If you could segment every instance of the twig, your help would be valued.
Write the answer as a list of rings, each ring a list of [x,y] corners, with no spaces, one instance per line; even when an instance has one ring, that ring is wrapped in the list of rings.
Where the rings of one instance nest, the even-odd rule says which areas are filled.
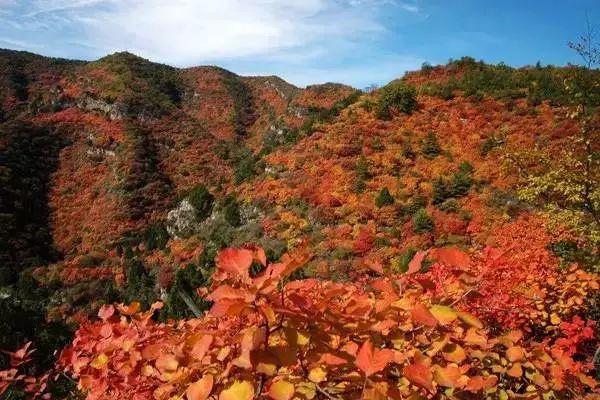
[[[462,300],[472,292],[476,289],[472,288],[468,290],[463,294],[463,295],[454,301],[452,302],[450,306],[454,306],[455,305]]]
[[[195,318],[200,318],[202,315],[202,313],[194,301],[192,300],[190,296],[181,289],[180,288],[177,292],[180,297],[184,302],[187,306],[190,311],[197,317]]]
[[[258,388],[258,390],[257,390],[254,398],[256,399],[260,396],[263,389],[264,383],[264,377],[261,373]]]
[[[320,393],[327,397],[330,400],[340,400],[339,398],[332,395],[327,392],[323,389],[317,384],[315,384],[316,390]]]

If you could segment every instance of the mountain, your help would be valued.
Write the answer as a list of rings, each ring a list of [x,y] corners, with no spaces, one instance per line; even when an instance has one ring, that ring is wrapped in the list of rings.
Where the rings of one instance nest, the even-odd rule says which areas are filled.
[[[427,300],[463,308],[490,326],[489,335],[514,329],[525,333],[528,353],[536,340],[556,340],[568,327],[559,324],[578,315],[593,327],[596,315],[598,253],[591,221],[596,205],[580,206],[569,220],[552,217],[548,204],[572,204],[534,186],[544,177],[553,176],[551,162],[581,134],[581,120],[568,116],[574,101],[563,83],[584,70],[577,67],[529,67],[516,69],[503,65],[488,65],[466,57],[443,66],[426,66],[369,94],[334,82],[299,88],[275,76],[244,77],[215,66],[180,69],[151,62],[129,53],[116,53],[92,62],[53,59],[23,52],[0,50],[0,307],[5,335],[0,348],[14,349],[31,340],[38,349],[31,375],[38,375],[56,362],[53,352],[70,342],[73,328],[87,325],[103,304],[138,302],[143,310],[160,300],[164,305],[155,318],[168,324],[175,319],[197,320],[210,305],[200,288],[214,285],[215,258],[224,247],[263,249],[270,264],[299,252],[309,255],[288,279],[300,282],[334,282],[340,289],[359,284],[354,294],[361,299],[365,280],[398,275],[427,293]],[[596,342],[584,336],[569,350],[583,386],[594,367],[582,348]],[[527,377],[541,388],[535,394],[561,388]],[[75,344],[94,339],[94,333],[79,331]],[[599,103],[597,91],[588,96],[593,107]],[[505,384],[513,391],[528,381]],[[597,179],[594,163],[586,179]],[[600,146],[597,136],[592,136],[590,149]],[[408,379],[431,392],[430,384]],[[598,81],[598,71],[591,70],[592,81]],[[90,384],[80,381],[80,388],[91,390]],[[66,390],[52,384],[55,393]]]

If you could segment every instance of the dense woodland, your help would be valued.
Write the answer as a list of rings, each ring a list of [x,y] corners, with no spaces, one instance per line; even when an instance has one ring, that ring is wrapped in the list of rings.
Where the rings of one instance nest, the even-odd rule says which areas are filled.
[[[263,399],[600,399],[600,343],[598,333],[600,314],[600,75],[597,52],[590,52],[584,41],[571,47],[583,57],[582,66],[557,67],[537,65],[520,68],[488,64],[466,57],[438,66],[428,65],[382,87],[366,91],[331,83],[298,88],[276,77],[243,77],[217,67],[179,69],[153,63],[128,53],[116,53],[90,63],[49,58],[0,49],[0,350],[0,398],[249,400]]]

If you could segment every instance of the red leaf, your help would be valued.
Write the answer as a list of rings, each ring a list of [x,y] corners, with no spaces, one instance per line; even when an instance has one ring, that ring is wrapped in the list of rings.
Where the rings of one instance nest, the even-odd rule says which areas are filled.
[[[236,274],[244,276],[248,276],[248,270],[252,263],[253,259],[253,252],[246,249],[241,249],[227,248],[218,253],[216,263],[218,268],[232,274]]]
[[[393,352],[389,349],[374,349],[369,339],[364,342],[358,352],[355,363],[359,369],[363,371],[367,377],[376,373],[384,369],[393,358]]]
[[[418,302],[415,307],[411,312],[411,317],[413,321],[417,324],[433,327],[437,326],[438,322],[437,320],[429,310],[429,309],[422,304]]]
[[[444,248],[437,248],[430,251],[430,256],[439,262],[448,266],[460,268],[467,268],[470,264],[470,256],[457,248],[453,247],[446,247]]]
[[[98,317],[100,318],[104,321],[108,320],[114,313],[115,309],[113,305],[104,305],[99,309],[98,313]]]
[[[326,353],[321,356],[321,357],[319,361],[319,364],[324,364],[332,366],[336,366],[343,365],[348,363],[348,360],[330,353]]]
[[[433,376],[429,366],[422,363],[415,363],[407,365],[403,368],[403,373],[406,378],[414,384],[418,386],[426,389],[433,393]]]
[[[413,258],[409,263],[408,268],[406,272],[406,274],[413,274],[420,271],[421,267],[421,265],[425,257],[428,253],[427,251],[418,251]]]

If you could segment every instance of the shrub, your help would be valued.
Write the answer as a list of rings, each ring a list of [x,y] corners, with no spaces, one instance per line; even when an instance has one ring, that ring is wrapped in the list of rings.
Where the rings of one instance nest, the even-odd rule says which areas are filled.
[[[440,204],[439,203],[438,209],[445,212],[454,213],[458,212],[460,210],[460,206],[457,200],[452,198],[446,200]]]
[[[207,248],[203,252],[198,261],[198,265],[190,263],[186,267],[178,269],[175,276],[175,280],[168,290],[164,308],[161,312],[161,319],[165,320],[172,318],[181,319],[194,317],[193,307],[195,306],[197,311],[205,311],[208,307],[209,303],[198,296],[196,289],[200,287],[204,287],[208,285],[210,281],[210,277],[214,269],[214,261],[215,253],[212,248]],[[187,302],[191,302],[192,306],[188,305]]]
[[[473,167],[468,162],[464,162],[459,166],[459,170],[453,174],[449,181],[447,181],[441,177],[437,178],[433,183],[433,204],[440,204],[451,198],[461,197],[467,195],[473,183],[472,174]]]
[[[169,239],[169,234],[164,224],[154,224],[149,226],[144,233],[144,240],[145,246],[147,250],[164,249]]]
[[[419,210],[427,205],[427,200],[424,196],[418,195],[412,197],[410,201],[404,206],[402,211],[404,215],[412,216],[413,215]]]
[[[502,190],[494,187],[486,202],[488,206],[499,210],[502,214],[506,214],[513,218],[525,211],[530,207],[526,202],[522,201],[514,191],[510,190]]]
[[[206,219],[211,213],[214,201],[214,196],[202,185],[198,185],[194,187],[188,195],[188,200],[194,208],[196,212],[196,216],[199,221]]]
[[[365,156],[361,155],[357,161],[356,164],[355,168],[356,174],[358,179],[363,180],[367,180],[371,178],[370,168],[369,163]]]
[[[143,263],[136,259],[126,260],[126,282],[123,288],[121,295],[124,302],[129,303],[133,301],[139,301],[144,308],[148,308],[152,303],[158,299],[157,287],[155,277],[146,268]]]
[[[488,153],[504,144],[504,141],[495,137],[496,136],[492,135],[484,140],[480,148],[480,156],[485,157]]]
[[[335,259],[340,260],[347,259],[351,258],[353,254],[353,250],[345,247],[337,247],[332,253],[332,257]]]
[[[338,101],[330,108],[319,108],[310,110],[310,114],[301,129],[302,134],[309,135],[313,133],[315,129],[315,125],[319,123],[326,123],[331,121],[337,117],[342,111],[359,100],[362,93],[358,89],[346,97]]]
[[[366,182],[365,181],[371,179],[371,174],[369,169],[369,165],[368,161],[364,155],[361,155],[357,161],[355,167],[356,178],[353,184],[352,190],[356,193],[361,193],[365,190],[366,186]]]
[[[450,185],[450,193],[452,197],[460,197],[466,195],[470,189],[473,182],[472,177],[472,167],[469,163],[464,163],[459,167],[459,171],[453,174]]]
[[[441,148],[438,141],[437,136],[434,132],[430,131],[422,142],[422,146],[421,150],[424,157],[428,159],[432,159],[438,156],[441,152]]]
[[[407,159],[415,160],[416,154],[414,151],[410,142],[404,142],[402,146],[402,155]]]
[[[241,219],[238,202],[232,194],[228,195],[220,202],[219,206],[223,213],[225,219],[230,225],[235,227],[241,225]]]
[[[403,113],[410,114],[417,109],[418,105],[416,98],[416,91],[414,87],[408,85],[403,82],[397,81],[399,82],[392,82],[383,88],[379,102],[377,106],[377,117],[381,119],[391,119],[390,108],[392,107]]]
[[[433,183],[433,188],[432,201],[434,205],[440,204],[450,197],[447,183],[442,177],[438,177]]]
[[[387,187],[384,187],[379,193],[375,200],[375,202],[376,206],[380,208],[381,207],[385,205],[390,205],[394,204],[394,199]]]
[[[412,219],[413,227],[413,231],[416,233],[423,233],[432,231],[434,226],[433,221],[425,209],[421,208],[414,214]]]

